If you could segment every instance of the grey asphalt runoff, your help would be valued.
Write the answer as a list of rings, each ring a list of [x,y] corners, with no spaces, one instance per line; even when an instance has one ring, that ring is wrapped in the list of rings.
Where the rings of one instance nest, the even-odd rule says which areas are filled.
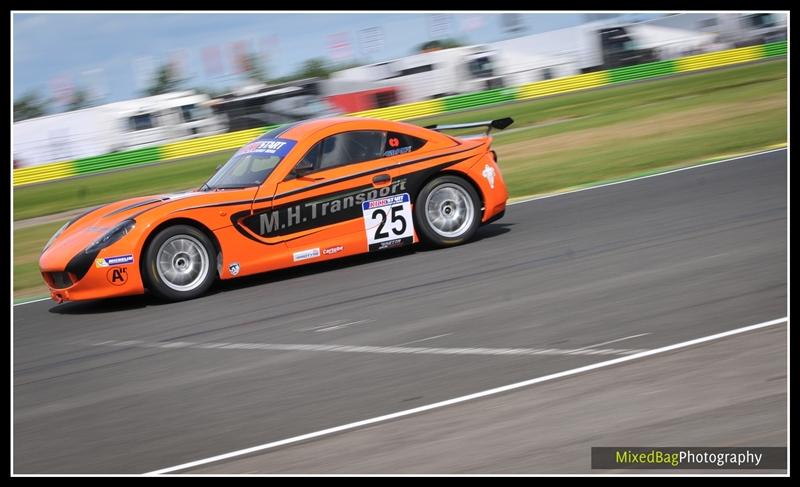
[[[388,472],[402,474],[512,474],[737,473],[758,474],[787,472],[773,469],[736,470],[688,469],[591,469],[591,446],[644,447],[723,445],[743,447],[787,446],[786,325],[779,325],[617,365],[487,398],[461,404],[291,446],[203,466],[183,472],[206,474],[371,474]]]
[[[503,219],[482,228],[472,243],[439,251],[420,247],[345,259],[220,283],[205,297],[183,303],[162,303],[149,296],[57,305],[48,300],[14,307],[13,472],[21,473],[143,473],[497,387],[786,316],[787,312],[787,152],[782,150],[641,180],[512,205]],[[714,352],[732,365],[716,376],[708,395],[687,396],[668,388],[651,390],[662,410],[686,411],[686,421],[638,418],[636,439],[657,437],[698,442],[734,441],[741,430],[741,444],[778,441],[774,422],[760,419],[781,414],[780,392],[729,404],[744,424],[697,420],[697,415],[725,406],[714,396],[727,397],[745,380],[786,380],[763,372],[773,358],[764,354],[760,370],[734,368],[747,349],[747,334]],[[612,446],[626,439],[624,430],[595,428],[591,437],[583,425],[630,413],[622,401],[612,412],[609,401],[575,407],[593,392],[582,381],[571,391],[537,397],[538,410],[559,433],[560,448],[585,445]],[[576,464],[501,455],[477,456],[471,467],[447,456],[463,454],[427,443],[426,451],[444,458],[436,467],[493,472],[557,472]],[[595,371],[598,383],[626,390],[614,367]],[[400,457],[380,460],[386,474],[405,469]],[[353,457],[348,465],[319,462],[310,470],[349,469],[359,461]],[[663,373],[667,376],[683,362],[667,361]],[[590,351],[613,349],[613,355],[595,355]],[[554,353],[503,353],[509,349]],[[552,414],[560,409],[576,415]]]

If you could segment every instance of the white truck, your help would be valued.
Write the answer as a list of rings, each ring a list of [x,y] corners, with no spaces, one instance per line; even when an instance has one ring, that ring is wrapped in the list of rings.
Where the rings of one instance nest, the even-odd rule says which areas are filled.
[[[336,81],[367,82],[385,86],[396,86],[399,91],[399,102],[405,103],[496,88],[516,86],[521,84],[606,69],[640,64],[699,50],[715,41],[713,34],[683,29],[638,24],[618,25],[609,20],[591,22],[577,26],[545,32],[487,44],[439,50],[412,55],[394,60],[347,69],[332,74],[331,79]]]
[[[13,154],[15,167],[25,167],[139,148],[224,132],[224,126],[220,119],[208,108],[209,96],[191,91],[185,91],[111,103],[105,105],[25,120],[13,124]]]
[[[553,72],[558,71],[563,63],[559,60],[548,56],[519,53],[508,53],[488,45],[469,46],[431,51],[412,55],[398,59],[342,70],[331,75],[332,81],[359,83],[369,82],[377,86],[392,86],[398,88],[400,103],[405,103],[508,86],[512,75],[517,79],[522,71],[534,79],[541,75],[532,72],[549,69]]]
[[[536,55],[559,59],[567,74],[576,74],[627,66],[680,56],[685,53],[698,51],[714,42],[715,36],[705,32],[647,24],[632,24],[618,25],[613,20],[595,21],[576,26],[516,38],[494,43],[492,47],[499,51],[521,53],[529,56]]]

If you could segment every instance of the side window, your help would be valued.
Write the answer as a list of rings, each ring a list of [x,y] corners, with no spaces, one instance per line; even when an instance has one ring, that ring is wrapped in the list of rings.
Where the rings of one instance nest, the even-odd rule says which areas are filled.
[[[414,151],[422,147],[426,142],[426,140],[405,134],[394,132],[389,132],[387,135],[386,142],[383,151],[383,157],[389,157]]]
[[[386,133],[379,131],[350,131],[330,136],[322,141],[319,165],[320,170],[377,159],[382,156]]]

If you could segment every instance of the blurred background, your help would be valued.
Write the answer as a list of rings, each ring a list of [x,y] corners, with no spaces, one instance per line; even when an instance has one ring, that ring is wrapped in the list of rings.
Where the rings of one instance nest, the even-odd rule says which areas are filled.
[[[494,146],[512,197],[550,192],[787,143],[787,13],[497,13],[373,13],[301,14],[241,13],[187,14],[13,14],[13,111],[14,286],[16,298],[45,294],[36,262],[43,244],[63,222],[93,206],[133,196],[187,190],[202,184],[236,149],[277,124],[333,115],[371,116],[420,124],[465,122],[512,116],[516,124],[495,136]]]
[[[688,14],[464,14],[88,15],[17,15],[14,24],[14,167],[26,167],[318,117],[355,112],[552,79],[786,39],[786,14]]]

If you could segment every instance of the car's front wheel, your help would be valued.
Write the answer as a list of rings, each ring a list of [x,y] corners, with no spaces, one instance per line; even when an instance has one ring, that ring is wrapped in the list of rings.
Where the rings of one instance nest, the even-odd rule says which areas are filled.
[[[215,279],[216,261],[214,245],[203,232],[194,227],[186,225],[174,225],[159,231],[149,244],[144,254],[144,272],[149,290],[156,295],[167,300],[176,301],[195,298],[205,293],[210,287]]]
[[[425,185],[420,192],[415,205],[415,218],[417,226],[424,241],[440,247],[458,245],[470,239],[478,229],[481,219],[481,211],[480,198],[474,187],[462,178],[450,175],[435,178]]]

